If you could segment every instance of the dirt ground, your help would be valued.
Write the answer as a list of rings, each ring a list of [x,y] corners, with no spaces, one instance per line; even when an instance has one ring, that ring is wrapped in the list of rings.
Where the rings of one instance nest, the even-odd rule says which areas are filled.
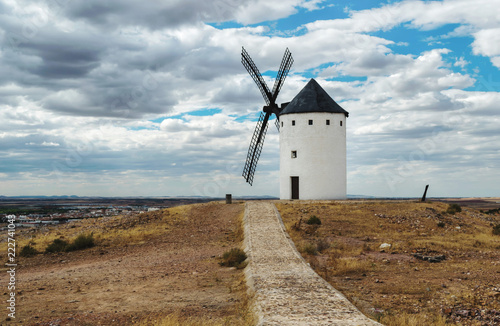
[[[94,232],[97,244],[94,248],[66,253],[40,254],[30,258],[18,258],[16,296],[16,318],[10,321],[5,320],[6,312],[0,321],[2,325],[120,325],[146,324],[172,313],[188,317],[199,317],[206,320],[220,320],[232,325],[242,325],[247,317],[246,290],[241,270],[223,267],[218,264],[223,253],[231,248],[239,246],[242,239],[240,221],[244,208],[241,204],[226,205],[219,203],[207,203],[169,209],[125,218],[99,219],[83,221],[36,231],[19,231],[17,237],[20,244],[28,242],[22,237],[30,237],[41,252],[42,242],[48,234],[67,239],[80,232]],[[2,271],[0,278],[1,284],[6,284],[6,273]],[[1,300],[9,298],[4,292]]]
[[[450,202],[398,202],[394,201],[298,202],[277,202],[278,208],[290,234],[299,250],[316,272],[344,294],[366,315],[387,325],[500,325],[500,235],[492,235],[493,226],[500,223],[500,214],[484,214],[480,209],[494,208],[491,202],[485,202],[486,208],[474,200],[474,208],[464,206],[462,212],[446,213]],[[321,221],[321,225],[310,225],[305,222],[312,216],[317,216]],[[384,243],[390,244],[389,248],[379,248]]]

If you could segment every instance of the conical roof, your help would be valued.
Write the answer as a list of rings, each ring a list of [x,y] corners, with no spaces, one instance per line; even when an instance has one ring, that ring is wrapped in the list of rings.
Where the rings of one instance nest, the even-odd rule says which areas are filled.
[[[280,115],[295,113],[324,112],[335,113],[343,113],[348,117],[349,113],[337,104],[315,80],[311,79],[306,85],[293,99],[283,110]]]

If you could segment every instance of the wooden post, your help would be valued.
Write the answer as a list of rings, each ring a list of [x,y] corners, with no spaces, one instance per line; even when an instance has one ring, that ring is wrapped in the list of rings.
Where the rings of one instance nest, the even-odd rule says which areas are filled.
[[[429,185],[426,185],[424,193],[421,199],[422,202],[425,202],[426,198],[427,191],[429,187]]]

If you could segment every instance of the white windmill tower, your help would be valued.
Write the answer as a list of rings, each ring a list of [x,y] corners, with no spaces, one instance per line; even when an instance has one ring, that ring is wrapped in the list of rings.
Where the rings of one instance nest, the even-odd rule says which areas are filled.
[[[269,118],[272,114],[276,115],[276,126],[280,133],[280,199],[341,199],[346,198],[346,133],[345,128],[348,112],[341,108],[314,79],[310,80],[291,102],[282,104],[280,108],[276,103],[277,96],[292,65],[293,59],[288,49],[286,49],[272,92],[268,87],[255,64],[246,51],[242,48],[242,62],[258,86],[267,104],[261,113],[251,140],[243,173],[245,180],[252,185],[257,163],[260,155],[267,130]]]
[[[306,85],[296,96],[280,113],[280,199],[346,199],[346,119],[349,113],[338,105],[313,78]]]

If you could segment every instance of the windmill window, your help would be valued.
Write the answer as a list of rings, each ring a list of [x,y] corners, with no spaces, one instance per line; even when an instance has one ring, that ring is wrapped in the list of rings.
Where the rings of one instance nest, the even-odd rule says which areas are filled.
[[[297,151],[291,151],[291,158],[297,158]]]
[[[295,120],[292,120],[292,126],[295,126]]]
[[[283,122],[281,122],[281,127],[283,127]]]
[[[313,120],[309,120],[309,125],[313,125]]]
[[[343,124],[341,120],[340,122],[340,126],[344,125]]]
[[[330,125],[330,120],[327,119],[326,121],[326,125]]]

